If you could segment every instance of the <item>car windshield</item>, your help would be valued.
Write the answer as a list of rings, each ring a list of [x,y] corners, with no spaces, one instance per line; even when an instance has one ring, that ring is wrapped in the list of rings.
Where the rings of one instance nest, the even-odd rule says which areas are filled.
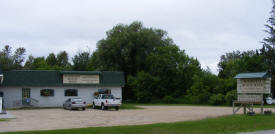
[[[114,99],[114,96],[112,95],[104,95],[103,94],[102,99]]]
[[[72,101],[74,101],[79,102],[83,100],[80,98],[73,98]]]

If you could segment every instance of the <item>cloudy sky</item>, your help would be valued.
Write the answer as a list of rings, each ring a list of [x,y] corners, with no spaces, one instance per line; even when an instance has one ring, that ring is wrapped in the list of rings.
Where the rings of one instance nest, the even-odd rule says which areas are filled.
[[[146,27],[160,28],[167,31],[169,35],[180,48],[185,50],[188,55],[198,58],[204,68],[208,65],[214,73],[217,73],[217,64],[221,55],[234,50],[239,50],[243,51],[260,48],[261,44],[260,42],[266,35],[263,30],[265,29],[264,24],[265,24],[272,6],[272,0],[97,0],[6,0],[0,0],[0,48],[2,49],[4,45],[9,45],[15,48],[24,46],[27,50],[27,55],[40,56],[46,56],[51,52],[57,53],[60,51],[65,50],[69,53],[70,57],[74,56],[78,51],[94,51],[98,40],[106,37],[105,32],[118,23],[129,24],[134,21],[142,21]]]

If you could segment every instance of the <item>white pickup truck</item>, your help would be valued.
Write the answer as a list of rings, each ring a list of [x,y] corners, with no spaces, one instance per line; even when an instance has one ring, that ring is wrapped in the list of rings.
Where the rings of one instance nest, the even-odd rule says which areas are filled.
[[[100,94],[94,98],[93,103],[93,109],[97,108],[95,107],[99,107],[103,110],[107,110],[109,108],[116,108],[114,109],[119,110],[119,108],[121,105],[121,99],[119,99],[115,98],[112,94]]]

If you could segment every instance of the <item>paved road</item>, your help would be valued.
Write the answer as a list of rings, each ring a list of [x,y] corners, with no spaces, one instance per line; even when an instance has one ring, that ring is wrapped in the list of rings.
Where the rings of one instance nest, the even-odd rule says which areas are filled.
[[[264,131],[250,132],[246,132],[244,133],[245,132],[239,133],[237,134],[275,134],[275,130],[266,130],[268,131]]]

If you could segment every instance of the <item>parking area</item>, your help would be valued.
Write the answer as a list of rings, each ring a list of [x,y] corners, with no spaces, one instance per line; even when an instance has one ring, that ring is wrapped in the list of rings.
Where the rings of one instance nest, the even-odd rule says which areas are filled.
[[[232,107],[218,107],[196,106],[142,106],[146,109],[133,110],[105,111],[100,110],[88,109],[84,111],[72,111],[60,109],[48,109],[26,110],[12,110],[8,112],[14,115],[17,118],[6,121],[0,122],[0,132],[13,131],[41,130],[59,129],[93,127],[102,126],[132,125],[143,124],[159,123],[164,122],[172,122],[203,119],[210,117],[214,117],[232,114]]]

